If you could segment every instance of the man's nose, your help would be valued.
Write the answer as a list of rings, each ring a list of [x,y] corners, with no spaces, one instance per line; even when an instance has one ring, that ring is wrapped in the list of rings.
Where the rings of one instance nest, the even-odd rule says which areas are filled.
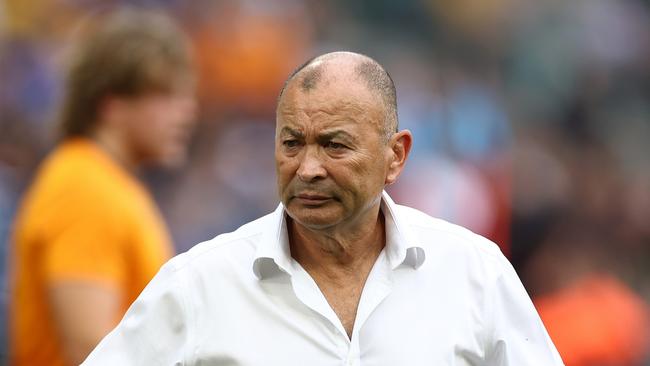
[[[317,146],[310,146],[308,145],[303,152],[299,167],[297,171],[297,174],[300,180],[304,182],[311,182],[315,180],[324,178],[327,176],[327,172],[323,165],[319,150]]]

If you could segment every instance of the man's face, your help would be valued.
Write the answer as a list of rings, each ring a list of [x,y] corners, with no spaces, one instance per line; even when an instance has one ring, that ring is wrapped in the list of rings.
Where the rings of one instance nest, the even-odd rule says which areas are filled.
[[[313,89],[306,91],[294,80],[288,86],[279,103],[277,116],[275,154],[279,193],[282,201],[290,217],[303,226],[314,229],[325,229],[334,227],[343,222],[353,225],[363,219],[373,206],[378,204],[385,184],[388,169],[387,156],[390,150],[383,138],[384,111],[380,101],[361,83],[349,80],[321,81]]]
[[[127,119],[123,125],[125,130],[125,139],[128,143],[131,152],[137,161],[143,164],[157,164],[165,166],[176,166],[186,161],[187,147],[195,122],[196,102],[193,94],[189,90],[170,93],[150,93],[127,101],[128,109]]]

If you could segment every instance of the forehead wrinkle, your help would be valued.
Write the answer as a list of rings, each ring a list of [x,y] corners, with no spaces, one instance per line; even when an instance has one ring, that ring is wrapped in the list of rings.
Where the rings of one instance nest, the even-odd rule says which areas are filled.
[[[330,101],[323,103],[312,103],[318,105],[313,107],[308,106],[303,109],[306,114],[310,117],[320,114],[324,114],[330,116],[339,116],[347,118],[353,117],[355,115],[360,115],[364,116],[371,108],[364,108],[364,105],[370,104],[360,101],[339,101]],[[341,115],[346,113],[344,112],[352,112],[352,116],[348,115]]]

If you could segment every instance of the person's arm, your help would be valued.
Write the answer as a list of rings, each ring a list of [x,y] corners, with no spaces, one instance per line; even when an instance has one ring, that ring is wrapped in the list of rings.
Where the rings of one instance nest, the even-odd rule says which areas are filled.
[[[50,309],[62,342],[63,351],[68,365],[79,365],[88,355],[99,342],[116,324],[121,300],[121,296],[118,291],[109,287],[94,283],[74,281],[66,281],[50,285],[49,294]]]
[[[486,353],[486,366],[559,366],[564,365],[543,324],[534,306],[511,264],[500,254],[498,261],[499,273],[487,296],[486,315],[489,326],[488,341],[488,349]]]
[[[190,282],[185,279],[186,273],[176,268],[174,264],[184,259],[182,255],[173,259],[162,267],[160,271],[147,286],[131,306],[122,320],[97,346],[83,363],[83,366],[106,366],[119,365],[123,366],[158,365],[187,365],[191,356],[191,338],[193,320],[192,316],[193,312],[187,309],[191,304],[186,298],[185,294],[188,290]]]
[[[65,198],[65,205],[59,202],[49,214],[41,233],[43,242],[40,254],[39,269],[43,281],[46,300],[44,316],[56,331],[58,352],[65,358],[67,364],[78,365],[96,345],[117,323],[123,314],[129,274],[129,224],[109,200],[109,196],[88,188],[84,190],[72,184],[61,196]]]

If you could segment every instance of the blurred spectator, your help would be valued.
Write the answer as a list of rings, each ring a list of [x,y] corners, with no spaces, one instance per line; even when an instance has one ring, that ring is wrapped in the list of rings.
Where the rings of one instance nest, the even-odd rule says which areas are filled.
[[[197,46],[197,55],[201,78],[199,86],[203,108],[209,112],[234,113],[255,118],[272,117],[278,87],[295,64],[306,57],[310,43],[312,30],[304,8],[298,0],[277,0],[273,2],[235,1],[229,0],[217,2],[206,2],[202,10],[202,14],[192,26],[194,38]]]
[[[78,365],[106,333],[111,330],[134,299],[173,252],[165,226],[151,197],[135,175],[137,168],[149,164],[175,165],[183,162],[195,107],[193,91],[194,79],[187,40],[177,27],[164,14],[128,9],[122,9],[95,19],[72,54],[61,115],[61,141],[42,163],[21,204],[17,218],[11,256],[10,356],[12,365]]]
[[[611,244],[616,238],[606,229],[585,226],[586,222],[577,221],[569,216],[554,225],[544,243],[531,260],[526,273],[530,287],[534,292],[534,302],[548,331],[567,366],[589,366],[604,365],[635,366],[642,365],[649,352],[650,318],[647,304],[612,273],[616,264],[611,255]]]

